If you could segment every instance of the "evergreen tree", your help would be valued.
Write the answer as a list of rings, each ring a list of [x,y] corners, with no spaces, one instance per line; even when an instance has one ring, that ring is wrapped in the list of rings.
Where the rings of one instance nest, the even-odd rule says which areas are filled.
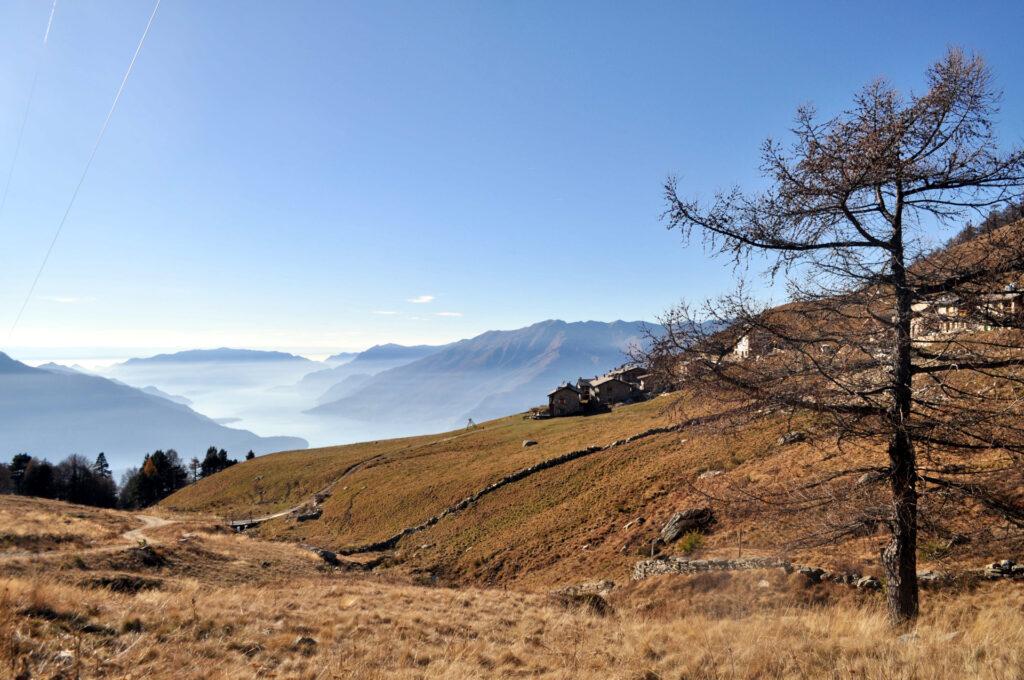
[[[159,450],[145,456],[141,470],[133,470],[124,476],[120,498],[120,504],[124,507],[132,508],[145,507],[156,503],[187,484],[189,475],[175,450]]]
[[[253,450],[249,450],[245,457],[246,460],[251,460],[255,458],[255,454]]]
[[[112,473],[104,452],[100,452],[97,457],[95,462],[92,467],[93,472],[97,475],[108,479],[112,479]]]
[[[25,471],[32,459],[28,453],[17,453],[12,459],[9,470],[12,488],[15,493],[21,493]]]
[[[237,463],[237,460],[229,459],[227,451],[223,448],[218,450],[214,445],[208,448],[205,457],[201,464],[202,476],[207,477],[220,471]]]

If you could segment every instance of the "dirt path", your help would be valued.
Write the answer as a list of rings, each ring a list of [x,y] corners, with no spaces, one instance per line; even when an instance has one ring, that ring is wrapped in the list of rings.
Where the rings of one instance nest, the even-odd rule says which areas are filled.
[[[177,523],[177,521],[151,515],[137,514],[133,516],[144,524],[143,526],[129,530],[116,537],[115,542],[108,545],[83,548],[71,548],[38,552],[29,551],[25,550],[0,554],[0,560],[32,558],[32,559],[54,557],[64,555],[86,555],[120,551],[128,547],[135,547],[142,541],[151,542],[150,538],[145,535],[145,531]]]
[[[141,540],[149,540],[144,534],[145,530],[158,528],[176,523],[175,521],[160,517],[149,515],[138,514],[134,516],[143,522],[143,526],[126,532],[121,535],[122,539],[133,542],[137,542]]]

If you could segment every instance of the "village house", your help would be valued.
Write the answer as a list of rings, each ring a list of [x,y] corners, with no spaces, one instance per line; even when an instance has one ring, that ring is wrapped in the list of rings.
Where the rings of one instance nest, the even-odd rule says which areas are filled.
[[[643,376],[648,373],[646,368],[634,365],[632,366],[626,366],[613,370],[606,374],[607,377],[615,377],[630,385],[639,385]]]
[[[750,336],[745,334],[737,341],[733,349],[733,355],[738,359],[747,359],[750,355]]]
[[[551,417],[559,417],[577,414],[582,412],[583,406],[580,393],[575,386],[568,384],[562,384],[548,394],[548,402],[549,400],[548,412]]]
[[[636,387],[613,375],[606,375],[591,382],[591,398],[597,401],[597,403],[607,405],[624,402],[633,397],[637,389]]]
[[[589,400],[591,394],[592,380],[596,380],[598,378],[590,379],[579,377],[576,384],[577,391],[579,392],[581,400],[585,403]]]
[[[1019,290],[1016,285],[1010,284],[1001,291],[980,295],[973,299],[965,299],[955,296],[945,296],[932,301],[916,303],[912,308],[914,316],[911,322],[911,337],[916,340],[925,339],[939,335],[968,331],[990,331],[1004,322],[1012,322],[1013,317],[1024,316],[1024,291]]]
[[[548,416],[559,417],[591,411],[598,407],[619,403],[647,396],[661,389],[659,381],[643,367],[627,364],[604,375],[591,378],[579,377],[574,385],[570,383],[563,383],[548,394]]]

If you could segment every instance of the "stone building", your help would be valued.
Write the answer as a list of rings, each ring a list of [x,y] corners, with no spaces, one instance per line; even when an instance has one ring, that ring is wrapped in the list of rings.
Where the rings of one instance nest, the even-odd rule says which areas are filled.
[[[572,384],[563,384],[548,394],[549,407],[549,415],[553,417],[558,417],[572,415],[581,413],[583,409],[580,392]]]
[[[636,387],[615,376],[609,375],[605,376],[591,382],[591,399],[595,400],[597,403],[606,405],[624,402],[635,396]]]

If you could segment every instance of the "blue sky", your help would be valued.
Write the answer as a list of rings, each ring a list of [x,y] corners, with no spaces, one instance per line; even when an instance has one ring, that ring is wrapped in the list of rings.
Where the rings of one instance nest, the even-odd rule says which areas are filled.
[[[720,186],[757,183],[758,145],[767,135],[784,136],[797,104],[812,100],[824,114],[844,107],[854,89],[882,74],[903,88],[920,87],[924,69],[954,43],[986,56],[1006,94],[998,132],[1008,144],[1024,138],[1024,2],[569,3],[529,2],[307,2],[164,0],[105,138],[38,288],[6,349],[19,357],[120,357],[157,350],[224,345],[282,349],[315,355],[382,342],[440,342],[546,319],[649,319],[681,297],[702,298],[730,287],[728,263],[708,259],[699,245],[686,248],[659,223],[662,181],[678,172],[688,193],[707,196]],[[0,228],[0,338],[5,338],[55,230],[152,7],[150,2],[59,0],[46,51],[37,59],[52,0],[8,0],[0,8],[0,179],[6,176],[37,62],[40,74]]]

